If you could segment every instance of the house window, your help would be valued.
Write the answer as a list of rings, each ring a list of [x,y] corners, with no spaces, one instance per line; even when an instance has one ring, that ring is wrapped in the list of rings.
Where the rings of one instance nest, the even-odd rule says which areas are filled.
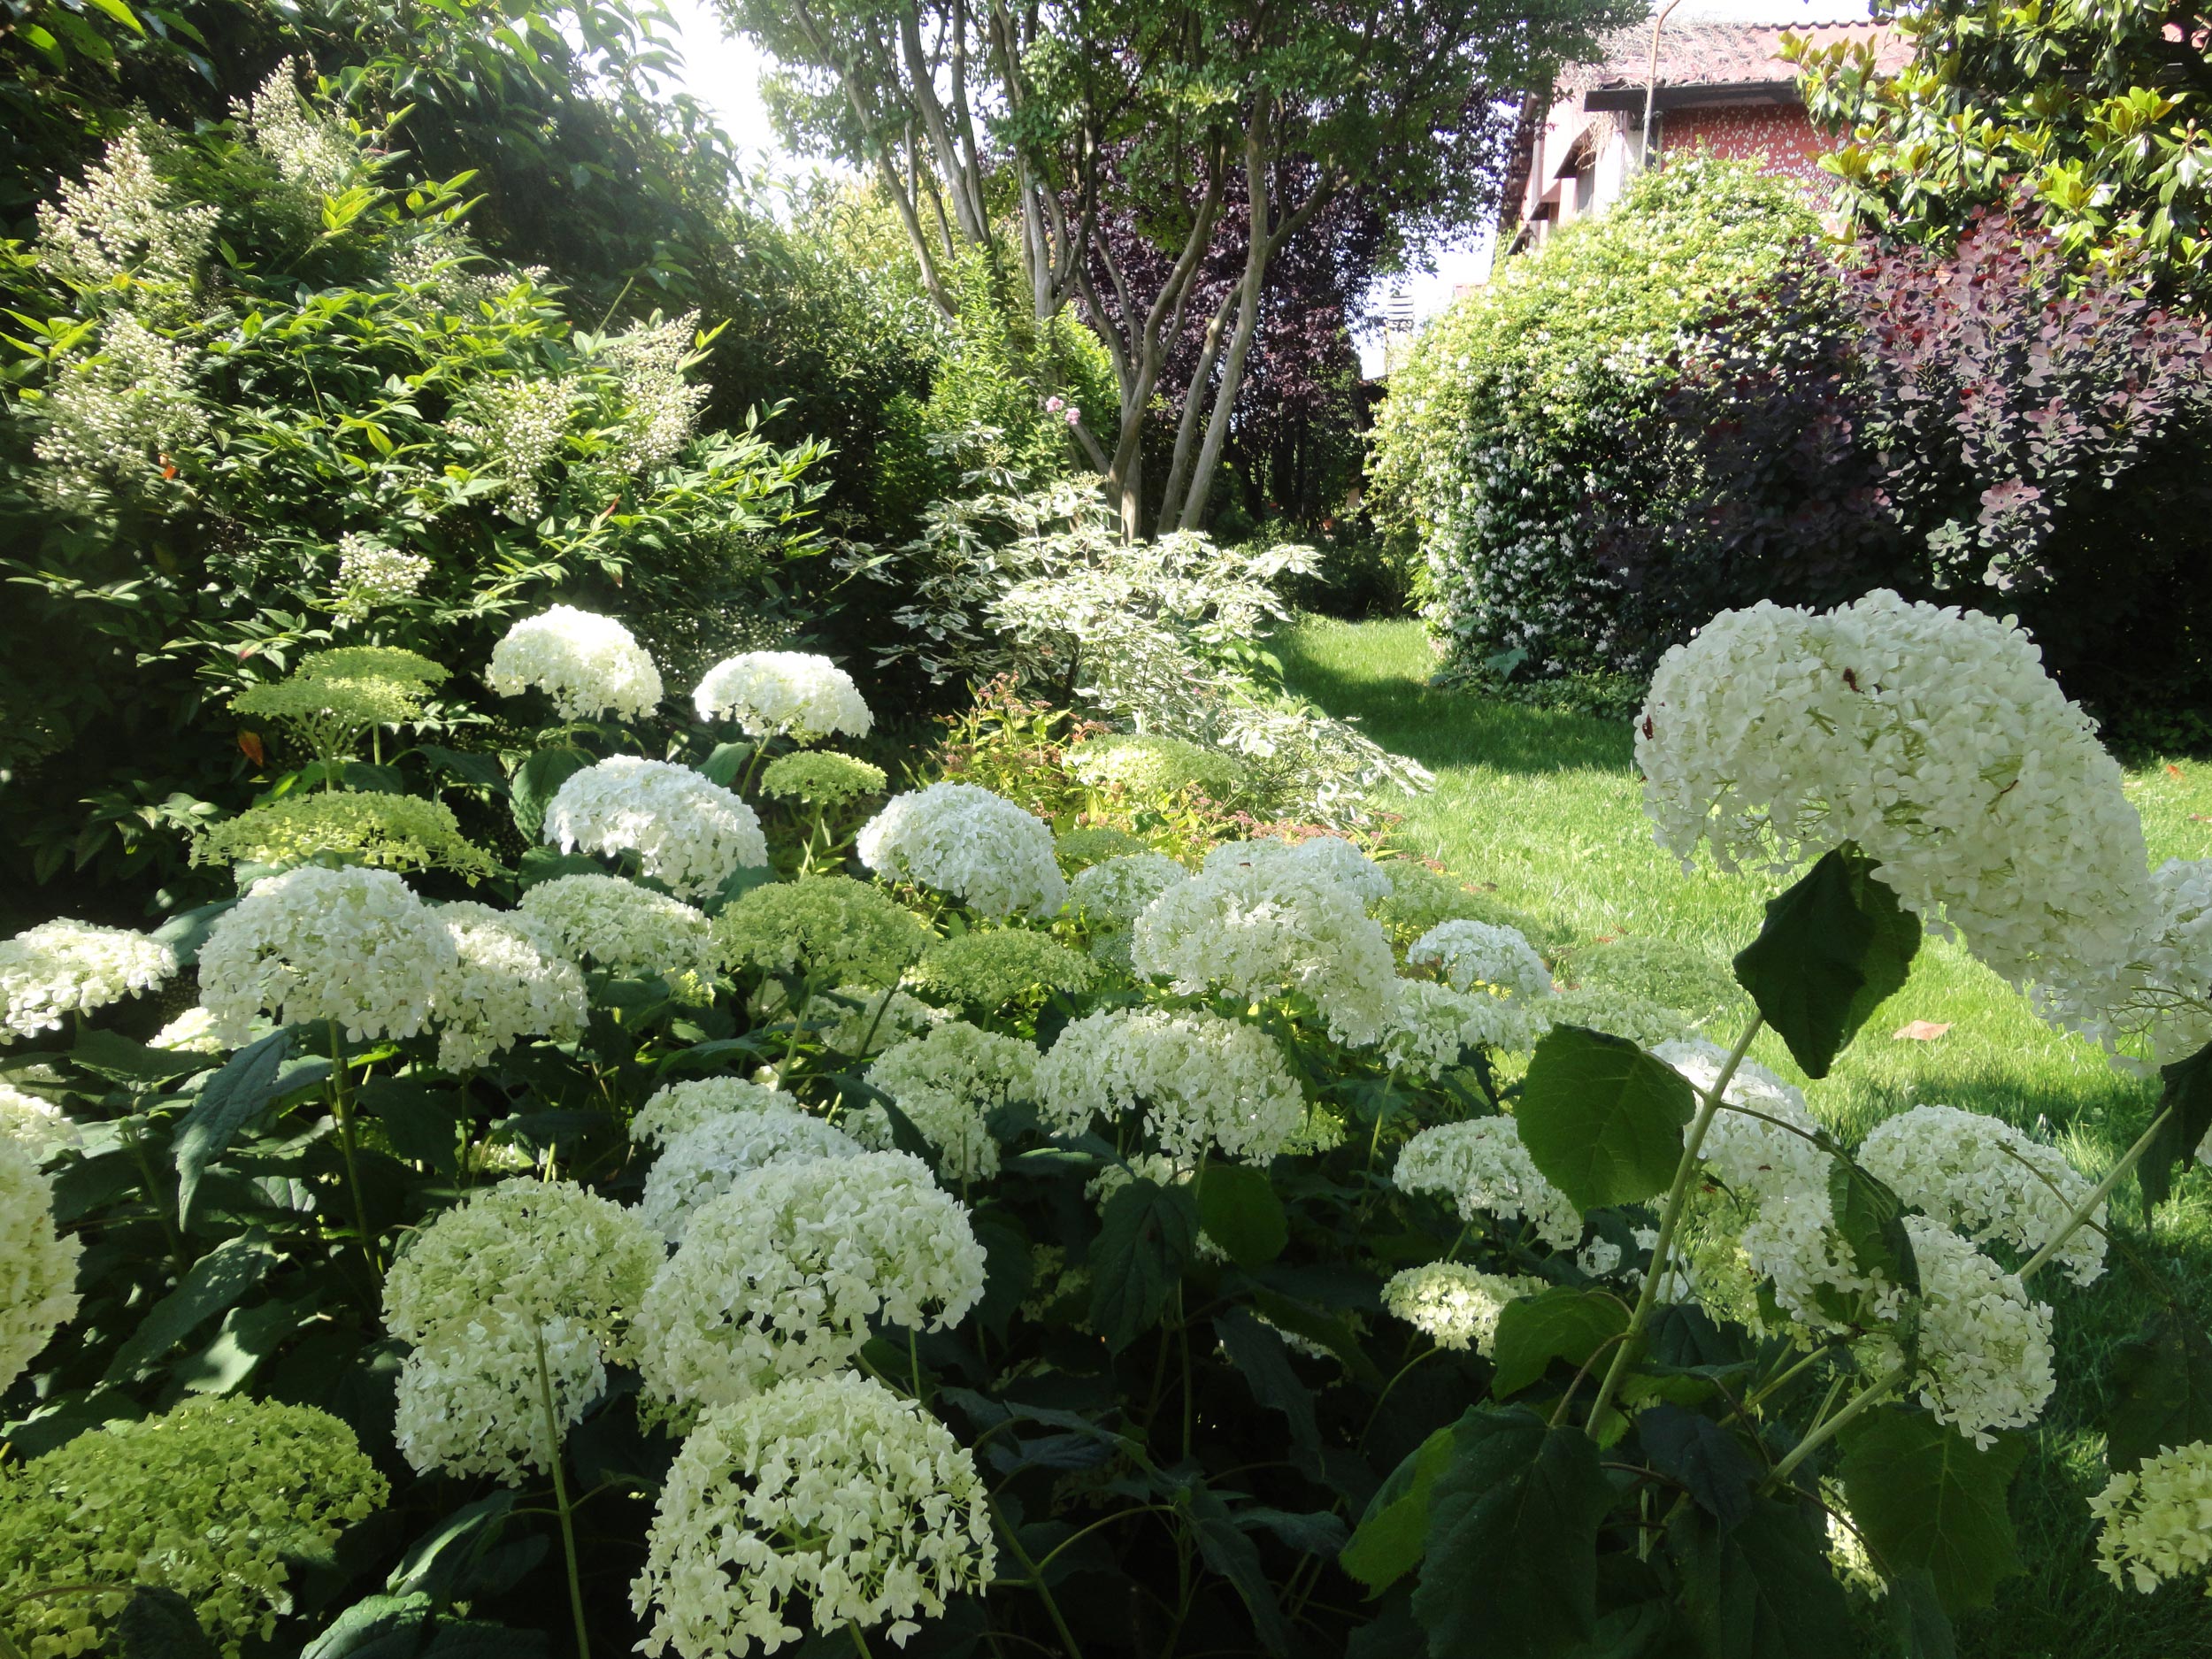
[[[1595,193],[1596,170],[1594,162],[1586,162],[1574,176],[1574,199],[1576,218],[1580,218],[1589,211]]]

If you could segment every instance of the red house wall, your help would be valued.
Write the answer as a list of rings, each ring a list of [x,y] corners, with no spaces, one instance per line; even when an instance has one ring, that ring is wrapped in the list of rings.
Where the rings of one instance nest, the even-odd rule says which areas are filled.
[[[1661,118],[1660,140],[1663,151],[1686,152],[1701,146],[1724,157],[1758,161],[1764,171],[1815,183],[1824,179],[1815,159],[1827,146],[1801,107],[1778,105],[1723,105],[1665,112]]]

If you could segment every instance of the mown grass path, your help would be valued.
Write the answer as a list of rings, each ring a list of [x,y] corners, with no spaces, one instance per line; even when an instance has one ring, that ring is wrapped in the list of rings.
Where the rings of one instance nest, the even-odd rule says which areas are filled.
[[[1398,841],[1570,932],[1578,944],[1623,935],[1669,938],[1730,956],[1754,935],[1774,883],[1701,867],[1687,874],[1651,841],[1626,726],[1427,687],[1432,659],[1417,623],[1310,621],[1276,639],[1293,689],[1333,714],[1357,718],[1374,739],[1418,760],[1439,775],[1434,793],[1406,803]],[[2103,1382],[2111,1349],[2132,1333],[2154,1301],[2117,1254],[2107,1278],[2082,1291],[2051,1273],[2035,1286],[2055,1305],[2060,1384],[2015,1494],[2013,1511],[2029,1573],[2003,1585],[1995,1610],[1970,1617],[1961,1628],[1961,1654],[1985,1659],[2174,1659],[2212,1655],[2212,1606],[2199,1589],[2174,1585],[2150,1597],[2115,1589],[2096,1571],[2086,1498],[2103,1484]],[[2106,1171],[2147,1123],[2154,1087],[2113,1070],[2090,1045],[2057,1035],[2033,1017],[2024,999],[1953,944],[1929,940],[1907,985],[1872,1020],[1826,1081],[1807,1087],[1811,1106],[1848,1140],[1913,1103],[1944,1103],[2000,1116],[2050,1139],[2093,1176]],[[2169,1276],[2203,1315],[2212,1314],[2212,1171],[2197,1171],[2147,1239],[2131,1183],[2116,1195],[2114,1220],[2153,1268]],[[2212,856],[2212,764],[2156,765],[2129,776],[2154,859]],[[1763,1037],[1753,1056],[1801,1085],[1779,1043]],[[1949,1025],[1935,1041],[1901,1041],[1891,1034],[1913,1020]]]

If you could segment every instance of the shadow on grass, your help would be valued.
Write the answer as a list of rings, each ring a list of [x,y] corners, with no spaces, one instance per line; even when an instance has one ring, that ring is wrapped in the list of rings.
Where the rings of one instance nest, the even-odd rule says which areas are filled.
[[[1284,664],[1287,687],[1333,715],[1354,717],[1373,740],[1431,768],[1478,765],[1504,772],[1531,774],[1587,770],[1625,772],[1632,765],[1632,743],[1627,727],[1582,715],[1528,708],[1467,692],[1435,689],[1425,683],[1430,663],[1412,624],[1366,625],[1372,632],[1356,644],[1365,649],[1379,635],[1396,649],[1353,649],[1354,638],[1344,625],[1315,621],[1284,629],[1269,642]]]

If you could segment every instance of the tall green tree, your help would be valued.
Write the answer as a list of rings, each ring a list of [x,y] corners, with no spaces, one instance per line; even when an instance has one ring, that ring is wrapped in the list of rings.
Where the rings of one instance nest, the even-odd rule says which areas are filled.
[[[1041,319],[1075,301],[1112,357],[1120,398],[1110,432],[1076,431],[1119,501],[1125,532],[1142,528],[1144,426],[1156,397],[1183,418],[1161,524],[1201,524],[1259,320],[1267,272],[1294,237],[1333,202],[1357,192],[1401,247],[1475,219],[1494,207],[1511,137],[1511,95],[1548,86],[1559,65],[1590,52],[1599,34],[1642,12],[1631,0],[1396,0],[1364,6],[1304,0],[1057,0],[1020,8],[998,0],[720,0],[726,18],[786,65],[772,93],[787,133],[872,170],[896,204],[932,296],[949,313],[959,303],[944,274],[966,246],[1001,260]],[[1241,279],[1206,319],[1189,304],[1202,263],[1225,243],[1241,251]],[[1206,328],[1210,345],[1184,386],[1166,385],[1165,365],[1185,326]],[[1153,280],[1141,280],[1118,237],[1133,222],[1158,258]]]
[[[1880,73],[1868,45],[1795,46],[1812,115],[1849,134],[1824,163],[1842,181],[1844,204],[1861,226],[1916,240],[1948,240],[1975,210],[2017,192],[2077,260],[2131,269],[2200,308],[2212,297],[2212,9],[2196,0],[2048,0],[2045,4],[1996,4],[1988,0],[1893,0],[1874,9],[1915,42],[1914,60],[1894,76]]]

